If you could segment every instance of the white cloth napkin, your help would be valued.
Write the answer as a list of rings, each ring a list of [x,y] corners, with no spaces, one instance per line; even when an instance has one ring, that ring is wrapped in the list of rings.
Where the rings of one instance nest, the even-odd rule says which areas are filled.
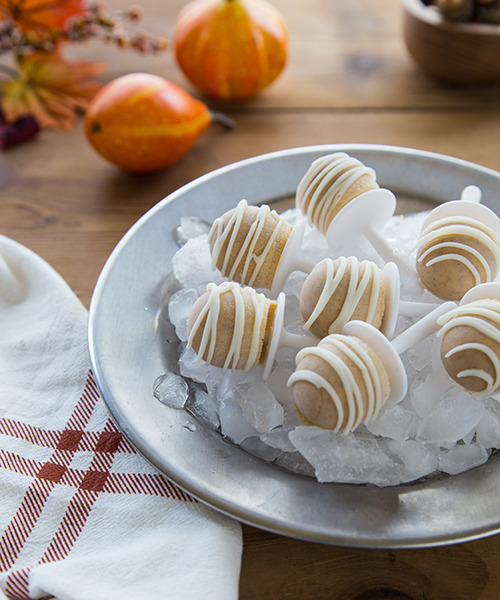
[[[137,454],[113,423],[94,383],[87,350],[87,314],[85,308],[57,273],[37,255],[10,239],[0,235],[0,597],[14,599],[56,598],[60,600],[225,599],[237,599],[241,554],[241,529],[238,523],[197,502],[157,472]]]

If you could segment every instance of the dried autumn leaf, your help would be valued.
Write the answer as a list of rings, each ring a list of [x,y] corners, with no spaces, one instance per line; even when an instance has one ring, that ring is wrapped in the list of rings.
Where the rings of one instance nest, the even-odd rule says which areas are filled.
[[[38,35],[43,35],[64,27],[66,20],[70,17],[83,14],[87,8],[87,4],[86,0],[0,0],[0,20],[11,19],[22,32]]]
[[[42,128],[71,129],[76,118],[76,112],[85,110],[89,102],[100,87],[99,83],[91,79],[103,70],[103,64],[83,60],[72,62],[68,62],[61,58],[58,53],[34,53],[36,54],[18,56],[19,73],[17,78],[0,85],[2,93],[2,107],[6,118],[10,123],[27,114],[33,115]]]

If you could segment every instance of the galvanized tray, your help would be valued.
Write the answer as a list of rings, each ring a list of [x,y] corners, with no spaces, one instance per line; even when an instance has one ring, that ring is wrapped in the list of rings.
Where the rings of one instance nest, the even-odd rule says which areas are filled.
[[[406,148],[358,144],[303,147],[267,154],[226,166],[187,184],[158,203],[128,231],[110,256],[98,280],[90,307],[89,342],[92,363],[100,390],[115,421],[137,450],[161,472],[201,501],[230,516],[257,527],[289,536],[318,542],[353,547],[392,548],[433,546],[478,538],[500,531],[500,461],[496,454],[484,465],[457,476],[432,477],[409,485],[381,488],[368,485],[320,484],[313,479],[291,473],[252,456],[208,428],[186,428],[186,413],[160,404],[153,396],[153,381],[165,370],[168,357],[168,326],[165,319],[165,283],[171,270],[170,259],[178,247],[173,233],[183,215],[196,215],[210,222],[244,198],[253,204],[274,203],[292,197],[303,174],[315,158],[336,151],[344,151],[376,170],[379,183],[407,201],[435,203],[457,198],[464,187],[473,183],[483,190],[483,203],[500,213],[500,173],[451,157]]]

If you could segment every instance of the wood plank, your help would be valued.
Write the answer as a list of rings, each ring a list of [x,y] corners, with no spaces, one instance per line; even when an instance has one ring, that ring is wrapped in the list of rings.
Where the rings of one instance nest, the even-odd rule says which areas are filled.
[[[318,600],[497,600],[500,583],[500,536],[470,542],[436,548],[405,550],[382,550],[348,549],[288,539],[245,526],[245,541],[240,584],[240,600],[259,600],[263,597],[285,600],[313,599]],[[273,567],[262,568],[262,564]]]
[[[283,0],[273,0],[272,4],[281,12],[289,29],[290,37],[290,56],[288,65],[278,80],[254,100],[236,104],[241,109],[263,110],[281,108],[363,108],[500,107],[500,86],[461,86],[437,83],[421,72],[409,54],[403,39],[402,20],[402,8],[399,0],[350,0],[346,2],[330,2],[323,0],[311,0],[306,3]],[[88,42],[84,48],[71,49],[71,55],[108,61],[110,68],[103,76],[103,81],[131,71],[151,71],[178,83],[195,95],[199,95],[179,69],[171,51],[157,57],[148,57]],[[182,0],[144,0],[141,4],[145,13],[139,27],[172,40],[176,16],[186,3]],[[105,4],[110,7],[124,7],[123,0],[111,0]],[[220,108],[229,105],[204,98],[210,106]]]
[[[53,265],[69,283],[87,306],[99,272],[107,257],[126,230],[143,214],[166,195],[193,179],[213,169],[243,158],[296,146],[337,143],[367,143],[406,146],[453,155],[500,171],[500,155],[490,141],[500,139],[500,111],[462,110],[451,114],[438,111],[401,111],[397,112],[375,111],[251,112],[235,115],[237,126],[233,132],[225,132],[215,125],[180,162],[165,170],[148,176],[128,174],[108,163],[96,154],[83,137],[81,123],[71,132],[44,132],[35,140],[7,151],[0,163],[0,232],[28,245]],[[235,192],[235,201],[246,195],[243,187]]]

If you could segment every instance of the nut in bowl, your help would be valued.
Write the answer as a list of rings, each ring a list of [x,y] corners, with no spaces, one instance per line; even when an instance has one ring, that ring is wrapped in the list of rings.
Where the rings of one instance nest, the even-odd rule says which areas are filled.
[[[500,83],[500,24],[473,21],[461,22],[448,20],[436,6],[428,6],[421,0],[402,0],[404,12],[403,23],[405,43],[410,54],[423,71],[432,76],[447,83],[464,84],[491,84]]]

